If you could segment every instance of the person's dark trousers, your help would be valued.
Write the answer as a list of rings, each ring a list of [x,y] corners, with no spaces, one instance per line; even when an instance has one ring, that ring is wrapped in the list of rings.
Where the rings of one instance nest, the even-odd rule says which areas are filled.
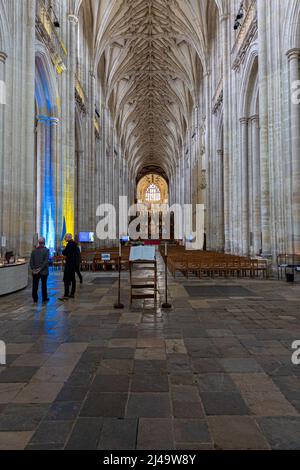
[[[64,282],[65,290],[64,296],[67,297],[69,297],[70,293],[69,295],[70,289],[70,285],[72,285],[71,294],[73,296],[75,295],[76,289],[76,282],[75,273],[74,271],[74,275],[71,276],[70,279],[66,279]]]
[[[80,271],[80,267],[77,267],[76,269],[76,273],[79,279],[81,284],[83,283],[83,280],[82,275]]]
[[[38,294],[39,282],[41,278],[42,286],[42,297],[43,301],[47,301],[48,297],[47,290],[47,280],[48,276],[46,275],[34,274],[33,276],[32,291],[32,295],[34,302],[38,302]]]

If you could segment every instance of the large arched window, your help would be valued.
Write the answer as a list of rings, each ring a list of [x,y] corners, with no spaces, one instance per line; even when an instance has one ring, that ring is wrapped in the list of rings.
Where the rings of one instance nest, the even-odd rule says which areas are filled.
[[[147,189],[146,194],[146,201],[149,202],[157,202],[161,200],[161,193],[159,188],[154,184],[150,184]]]

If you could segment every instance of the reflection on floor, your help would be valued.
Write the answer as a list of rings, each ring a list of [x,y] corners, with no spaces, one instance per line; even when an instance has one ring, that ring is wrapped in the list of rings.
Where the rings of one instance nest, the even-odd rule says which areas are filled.
[[[50,303],[46,306],[32,304],[29,289],[12,296],[0,299],[0,339],[7,343],[7,367],[0,366],[0,449],[271,449],[300,449],[300,367],[292,364],[292,342],[300,339],[300,286],[277,281],[225,280],[208,281],[182,278],[170,279],[169,290],[173,307],[171,311],[164,312],[150,301],[139,302],[129,309],[129,290],[127,273],[123,274],[122,300],[125,304],[124,312],[112,309],[117,295],[117,280],[114,273],[86,274],[75,299],[62,304],[57,300],[62,290],[61,273],[54,273],[50,280]],[[163,267],[160,263],[159,286],[163,295]]]

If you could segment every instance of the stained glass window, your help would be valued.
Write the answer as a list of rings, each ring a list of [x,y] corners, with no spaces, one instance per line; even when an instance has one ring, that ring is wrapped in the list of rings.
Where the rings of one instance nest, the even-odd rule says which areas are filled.
[[[160,201],[161,199],[161,194],[159,188],[154,184],[150,184],[146,192],[146,200],[147,202]]]

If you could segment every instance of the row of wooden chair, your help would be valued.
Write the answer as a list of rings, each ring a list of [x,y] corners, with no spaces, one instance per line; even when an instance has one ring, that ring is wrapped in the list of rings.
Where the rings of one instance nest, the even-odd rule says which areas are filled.
[[[175,278],[177,272],[181,272],[187,278],[191,275],[195,275],[200,278],[205,276],[212,277],[250,277],[252,278],[262,276],[268,278],[268,265],[267,260],[259,259],[253,259],[249,258],[210,252],[194,251],[185,251],[180,247],[176,249],[170,249],[168,255],[168,269]]]
[[[81,270],[84,271],[93,271],[93,272],[104,269],[105,270],[109,268],[118,269],[119,261],[119,248],[113,248],[105,249],[101,249],[90,251],[83,251],[81,254]],[[52,260],[52,264],[53,270],[57,270],[61,271],[64,267],[65,263],[65,257],[61,255],[55,256]],[[122,247],[122,269],[128,269],[129,265],[129,261],[130,247]],[[104,260],[102,256],[104,254],[110,254],[110,260]]]
[[[81,269],[84,271],[96,271],[111,268],[117,270],[119,266],[119,248],[111,248],[107,249],[103,248],[95,251],[85,251],[81,253]],[[130,247],[122,247],[122,269],[128,269],[129,265],[129,261]],[[103,257],[104,254],[110,254],[110,260],[104,260]]]

